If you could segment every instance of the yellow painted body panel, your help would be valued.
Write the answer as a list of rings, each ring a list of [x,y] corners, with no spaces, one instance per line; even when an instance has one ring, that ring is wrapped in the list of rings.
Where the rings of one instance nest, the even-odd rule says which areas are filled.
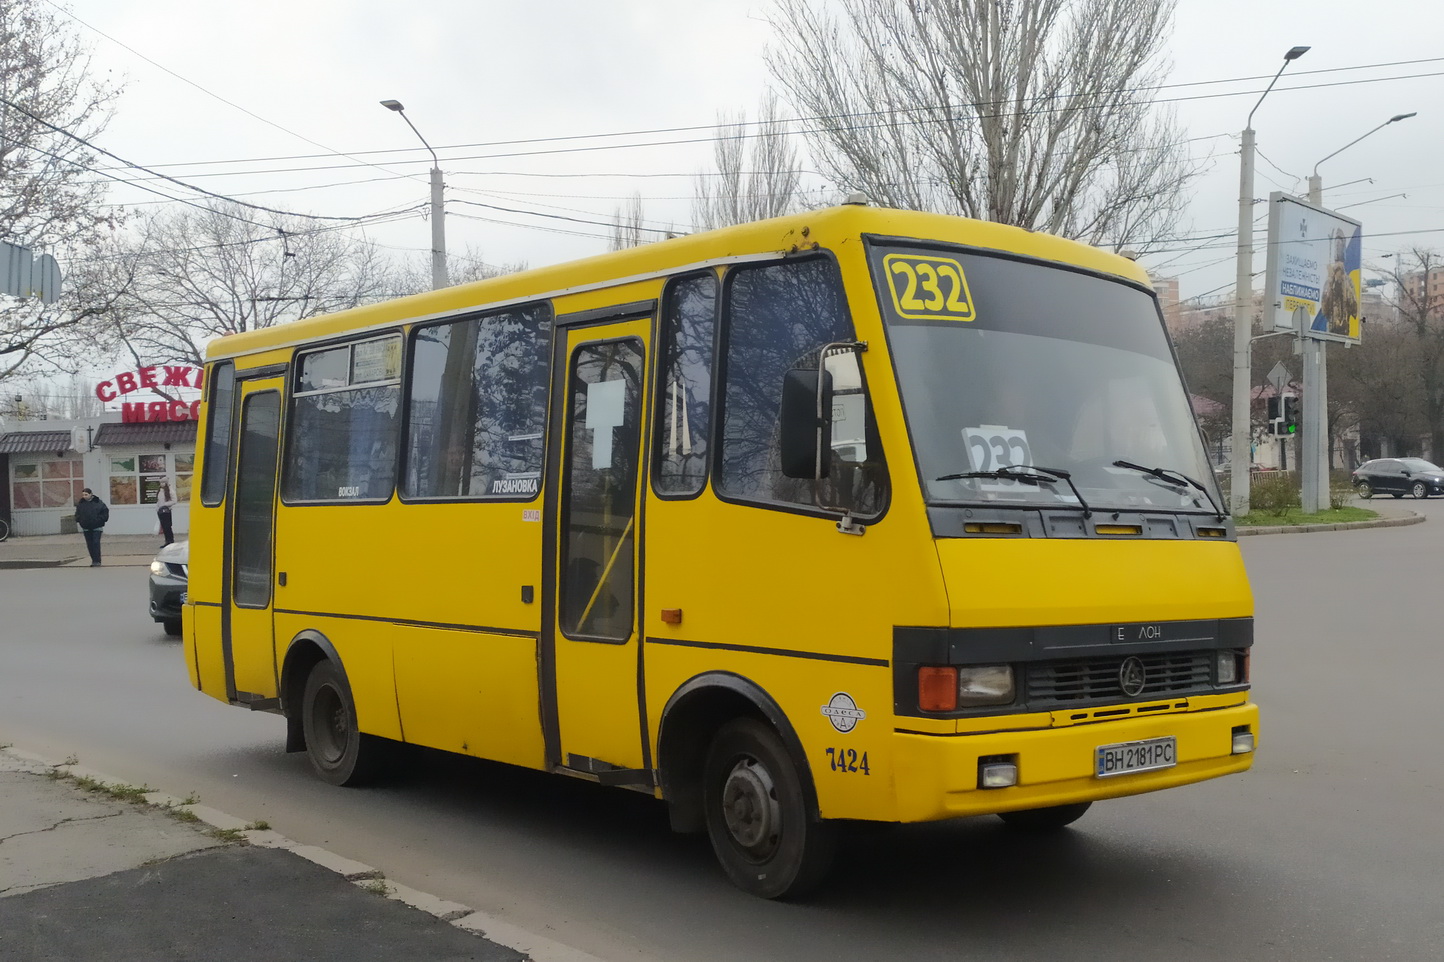
[[[221,700],[227,700],[226,673],[220,644],[222,612],[218,605],[200,605],[190,604],[183,609],[183,629],[187,651],[195,666],[195,680],[199,689],[205,693]]]
[[[396,698],[392,654],[396,626],[381,621],[335,618],[312,614],[290,614],[278,610],[275,616],[275,663],[280,664],[292,638],[305,629],[320,631],[334,646],[344,668],[356,706],[358,728],[364,732],[396,740],[402,739],[401,725]]]
[[[949,586],[950,625],[957,627],[991,627],[1088,624],[1247,617],[1253,614],[1252,597],[1236,542],[1182,540],[1020,539],[954,539],[935,542]]]
[[[396,702],[400,707],[401,727],[408,742],[534,768],[544,765],[543,746],[539,724],[539,700],[536,638],[396,625],[387,632],[394,646]]]
[[[892,677],[889,668],[835,663],[750,652],[688,648],[650,642],[646,648],[648,700],[654,718],[677,689],[696,676],[711,672],[730,673],[755,683],[775,699],[798,736],[811,769],[821,812],[825,817],[894,820],[896,783],[891,754],[894,736],[892,711]],[[821,710],[838,691],[847,691],[867,714],[852,731],[844,735],[835,730]],[[828,748],[868,753],[869,774],[835,772],[829,765]]]
[[[186,596],[187,603],[183,609],[183,637],[189,661],[198,666],[198,677],[192,678],[202,692],[223,701],[227,700],[226,678],[221,646],[221,610],[223,566],[221,560],[225,519],[224,505],[206,506],[202,501],[202,482],[206,449],[211,424],[218,414],[210,404],[203,403],[200,410],[188,535],[190,558]],[[207,402],[214,365],[207,369]]]
[[[1258,709],[1251,703],[1208,709],[1207,703],[1219,699],[1192,699],[1203,704],[1186,713],[1158,715],[1052,730],[941,737],[900,732],[893,736],[898,779],[897,818],[902,821],[918,821],[1052,806],[1150,792],[1249,769],[1254,754],[1231,755],[1232,729],[1244,725],[1257,735]],[[1093,770],[1094,749],[1103,745],[1167,736],[1176,737],[1177,767],[1097,779]],[[984,790],[977,788],[979,757],[1006,754],[1018,755],[1019,784],[1012,788]]]
[[[618,279],[643,277],[729,257],[824,248],[846,256],[850,245],[860,253],[862,234],[935,239],[1084,267],[1147,285],[1147,273],[1133,261],[1076,242],[1005,225],[966,220],[944,215],[858,206],[840,206],[687,236],[559,265],[538,268],[265,329],[236,334],[210,342],[206,350],[208,359],[257,353],[411,319],[432,317],[473,307],[603,286],[616,290]],[[602,298],[598,303],[624,303],[628,297]],[[871,283],[864,277],[855,280],[866,287],[871,305]],[[580,300],[566,304],[564,311],[580,310]]]
[[[800,742],[824,817],[910,821],[1031,807],[1152,790],[1246,769],[1252,757],[1229,755],[1233,726],[1257,727],[1257,709],[1236,695],[1105,721],[1046,712],[957,719],[894,715],[893,634],[895,627],[1003,627],[1248,617],[1253,604],[1236,544],[1194,540],[973,538],[938,541],[932,537],[863,244],[863,235],[936,239],[1065,263],[1147,284],[1136,263],[1079,244],[1008,227],[919,213],[844,206],[683,238],[564,265],[547,267],[218,340],[208,347],[209,359],[236,357],[239,369],[288,361],[294,347],[362,330],[393,328],[480,307],[549,297],[558,315],[660,298],[668,273],[821,247],[837,258],[858,338],[869,343],[860,357],[891,479],[888,509],[861,537],[840,534],[833,519],[723,501],[710,485],[695,499],[663,500],[641,481],[636,580],[641,589],[635,634],[622,645],[571,640],[556,632],[550,678],[541,648],[557,612],[543,610],[547,558],[542,515],[551,478],[531,502],[277,506],[276,532],[275,633],[235,645],[237,678],[261,686],[300,631],[319,631],[335,648],[350,680],[363,732],[532,767],[547,767],[545,691],[556,685],[556,749],[563,765],[575,754],[625,769],[656,768],[664,708],[682,686],[708,672],[744,678],[776,703]],[[194,503],[192,513],[191,602],[185,622],[193,682],[218,699],[228,698],[221,640],[224,509]],[[1182,762],[1176,769],[1098,780],[1089,768],[1096,745],[1175,734]],[[982,793],[975,788],[979,756],[1019,754],[1021,785]],[[571,346],[593,339],[636,335],[651,347],[651,320],[560,330]],[[864,713],[850,732],[839,732],[823,709],[840,692]],[[867,756],[867,772],[836,769],[838,750]],[[681,609],[680,624],[662,622],[663,609]]]
[[[281,658],[290,640],[305,629],[319,630],[341,655],[357,702],[359,724],[370,733],[400,739],[403,717],[419,710],[427,718],[467,684],[516,692],[537,691],[537,671],[534,638],[526,658],[518,658],[511,638],[500,644],[494,635],[465,634],[460,639],[443,630],[412,628],[394,622],[422,622],[429,625],[490,626],[496,633],[537,631],[539,605],[522,602],[522,586],[533,585],[539,598],[541,524],[523,519],[531,503],[405,505],[395,499],[389,504],[280,506],[277,517],[277,570],[286,574],[286,586],[276,588],[277,642]],[[495,704],[485,716],[457,720],[450,728],[423,721],[419,732],[407,741],[458,752],[461,742],[498,747],[511,738],[519,743],[497,753],[470,752],[504,760],[535,758],[537,707],[521,713]],[[506,724],[508,735],[480,735],[476,725],[488,720]],[[456,662],[439,656],[463,654]],[[368,719],[386,719],[373,728]]]

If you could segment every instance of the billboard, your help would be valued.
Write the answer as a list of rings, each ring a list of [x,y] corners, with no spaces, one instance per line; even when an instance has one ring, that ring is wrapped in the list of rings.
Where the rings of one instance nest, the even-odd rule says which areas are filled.
[[[1264,304],[1264,324],[1277,329],[1302,330],[1303,335],[1321,339],[1358,342],[1361,333],[1360,304],[1362,237],[1361,223],[1281,192],[1273,192],[1269,198],[1267,271]]]

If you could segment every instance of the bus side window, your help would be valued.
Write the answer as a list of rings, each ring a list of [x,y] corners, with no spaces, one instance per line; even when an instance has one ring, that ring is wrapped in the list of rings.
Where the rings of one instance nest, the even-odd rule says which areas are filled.
[[[538,302],[487,315],[417,328],[413,335],[409,374],[410,394],[403,495],[418,498],[490,497],[513,500],[530,500],[538,495],[543,458],[551,328],[550,305]]]
[[[207,377],[208,406],[207,411],[207,435],[203,456],[202,503],[209,507],[219,505],[224,498],[229,470],[235,383],[234,364],[228,361],[214,365]]]
[[[725,307],[725,343],[721,448],[717,488],[724,498],[798,505],[843,507],[863,518],[879,514],[887,501],[887,477],[872,411],[854,352],[830,355],[825,362],[834,379],[834,440],[828,477],[820,481],[784,478],[781,468],[778,419],[784,375],[790,369],[818,369],[820,351],[828,344],[856,338],[835,263],[826,257],[739,268],[728,274]]]
[[[300,355],[288,426],[282,489],[284,501],[385,501],[394,491],[400,420],[401,336],[387,335]]]
[[[687,496],[698,494],[706,484],[710,432],[710,401],[718,281],[712,273],[681,277],[670,284],[664,302],[660,351],[660,377],[657,394],[656,446],[654,485],[660,495]]]

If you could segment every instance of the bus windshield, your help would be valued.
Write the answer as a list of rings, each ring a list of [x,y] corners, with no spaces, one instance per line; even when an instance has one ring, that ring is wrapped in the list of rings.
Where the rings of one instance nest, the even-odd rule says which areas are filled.
[[[925,496],[930,503],[980,503],[1040,507],[1079,506],[1080,496],[1092,509],[1209,512],[1222,503],[1155,302],[1148,293],[1127,283],[1057,266],[949,248],[874,245],[871,261]]]

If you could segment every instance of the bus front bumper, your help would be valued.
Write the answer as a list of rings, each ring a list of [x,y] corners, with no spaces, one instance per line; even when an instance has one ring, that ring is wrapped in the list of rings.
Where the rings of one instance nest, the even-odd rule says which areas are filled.
[[[972,734],[938,735],[899,732],[895,734],[899,821],[921,821],[1045,807],[1151,792],[1247,770],[1252,765],[1253,751],[1234,753],[1235,733],[1250,732],[1256,745],[1258,729],[1258,706],[1247,703],[1228,707],[1034,730]],[[1105,777],[1095,775],[1096,750],[1100,747],[1167,737],[1175,738],[1177,763],[1170,767]],[[980,787],[980,759],[1009,759],[1018,766],[1015,786],[986,789]]]

